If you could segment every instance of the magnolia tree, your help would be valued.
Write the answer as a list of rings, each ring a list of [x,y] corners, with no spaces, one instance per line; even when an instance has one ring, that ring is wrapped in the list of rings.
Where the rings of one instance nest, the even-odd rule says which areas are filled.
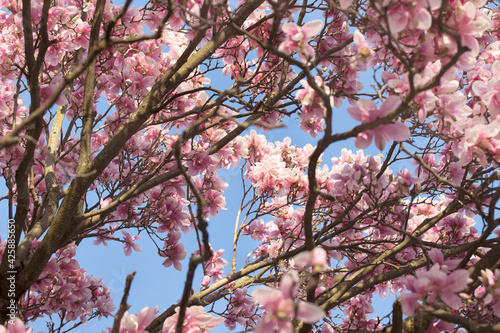
[[[498,2],[483,0],[240,0],[151,0],[145,3],[69,0],[0,0],[0,164],[8,193],[2,198],[8,207],[8,236],[0,244],[0,332],[31,332],[25,326],[48,315],[56,316],[65,330],[93,318],[115,316],[110,332],[206,332],[215,329],[262,332],[500,332],[500,237],[498,206],[500,195],[500,28]],[[166,270],[188,268],[181,300],[173,304],[160,304],[162,313],[149,306],[133,316],[126,311],[133,275],[127,277],[123,298],[114,302],[102,279],[88,275],[75,258],[81,240],[91,238],[95,244],[122,242],[125,256],[140,249],[137,239],[153,241]],[[222,170],[241,168],[241,183],[243,198],[234,213],[234,246],[224,250],[211,241],[228,186],[221,178]],[[268,142],[264,133],[282,125],[289,117],[300,119],[299,131],[318,139],[316,145],[296,146],[288,138],[280,142]],[[350,139],[361,149],[374,145],[382,154],[374,156],[345,150],[332,152],[332,144]],[[373,297],[394,294],[386,314],[373,314]],[[183,248],[188,232],[197,238],[198,250],[191,254]],[[350,129],[337,121],[343,112],[353,118],[355,125]],[[241,245],[255,245],[251,253],[242,252]],[[338,157],[322,161],[325,151]],[[204,276],[200,283],[193,279],[195,271]],[[227,78],[221,82],[210,82],[219,75]],[[49,331],[60,332],[62,327],[52,326]]]

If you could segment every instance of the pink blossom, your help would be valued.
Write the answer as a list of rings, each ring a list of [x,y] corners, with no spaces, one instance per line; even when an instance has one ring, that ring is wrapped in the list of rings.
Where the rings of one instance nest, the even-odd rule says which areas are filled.
[[[236,327],[236,323],[242,325],[248,321],[250,321],[255,312],[255,302],[251,298],[247,296],[247,289],[237,289],[231,297],[229,301],[225,324],[230,330],[234,330]]]
[[[324,317],[325,313],[320,307],[315,304],[302,301],[296,303],[294,295],[298,288],[299,277],[295,271],[291,271],[282,278],[279,289],[260,288],[254,291],[253,296],[261,305],[264,310],[263,316],[257,325],[254,332],[259,333],[263,333],[274,332],[277,328],[277,332],[284,333],[290,333],[294,331],[291,321],[295,318],[306,323],[315,323]]]
[[[139,314],[135,315],[132,315],[127,312],[124,316],[121,322],[119,333],[148,333],[145,329],[153,320],[156,316],[157,310],[150,307],[146,307],[141,310]],[[111,332],[110,328],[107,329]]]
[[[387,13],[388,23],[390,30],[391,34],[396,34],[402,31],[407,25],[410,19],[410,13],[406,9],[404,4],[401,4],[391,9]]]
[[[221,317],[216,318],[209,314],[204,312],[203,306],[191,306],[191,307],[186,308],[185,320],[184,318],[182,333],[196,333],[194,332],[204,333],[214,329],[225,319]],[[171,333],[175,332],[176,325],[178,320],[178,312],[179,308],[175,308],[176,314],[166,319],[163,325],[163,330],[162,328],[161,333]]]
[[[136,251],[136,252],[140,252],[142,251],[142,247],[140,245],[136,244],[135,245],[135,241],[143,237],[139,235],[132,236],[126,231],[121,230],[122,235],[123,233],[125,243],[124,248],[124,252],[126,256],[130,256],[132,252],[132,249]]]
[[[339,0],[341,10],[342,9],[346,9],[352,5],[353,1],[354,0]]]
[[[0,325],[0,333],[32,333],[34,328],[30,328],[26,329],[24,323],[18,318],[13,319],[15,320],[9,320],[6,329],[4,326]]]
[[[282,28],[283,32],[287,34],[285,40],[280,44],[279,49],[282,52],[290,54],[294,51],[298,52],[299,57],[302,62],[312,61],[315,57],[313,48],[306,41],[320,32],[324,23],[320,20],[315,20],[307,23],[300,27],[293,23],[285,23]]]
[[[326,251],[321,247],[316,247],[311,251],[305,251],[298,254],[293,259],[295,263],[298,268],[303,268],[307,266],[311,266],[314,267],[318,266],[322,268],[326,267],[328,263],[328,259]]]
[[[375,145],[381,150],[383,150],[385,146],[385,142],[394,140],[397,141],[404,141],[410,136],[410,132],[407,126],[397,120],[396,122],[389,124],[381,125],[374,129],[360,133],[355,139],[355,145],[359,148],[367,148],[371,143],[373,138],[375,138]],[[389,96],[382,104],[379,109],[372,100],[364,99],[359,99],[356,106],[347,108],[347,110],[351,117],[363,123],[367,123],[375,120],[378,118],[386,116],[398,108],[401,103],[401,98],[394,96]]]
[[[167,257],[163,263],[163,267],[170,267],[172,264],[176,270],[181,271],[182,267],[181,261],[185,259],[187,252],[184,248],[184,244],[178,243],[174,245],[167,245],[167,250],[160,251],[160,256]],[[181,234],[177,233],[179,236]]]
[[[216,251],[214,251],[212,256],[205,262],[205,271],[207,275],[211,277],[212,282],[216,282],[222,278],[223,268],[229,263],[222,257],[226,251],[223,249]],[[199,251],[194,253],[198,254]]]
[[[322,326],[321,331],[321,333],[335,333],[335,332],[333,328],[330,324],[326,323],[325,322]]]
[[[462,300],[458,294],[462,290],[466,289],[468,284],[472,281],[467,270],[461,269],[448,273],[448,267],[435,264],[428,270],[418,270],[414,276],[409,276],[406,282],[406,287],[412,294],[405,293],[401,294],[403,313],[411,317],[418,306],[417,300],[422,300],[430,304],[435,303],[437,299],[441,299],[445,304],[455,310],[459,309],[462,304]]]
[[[204,275],[203,279],[202,280],[201,285],[205,287],[210,283],[210,277],[208,275]]]
[[[480,97],[483,104],[488,107],[491,113],[495,116],[500,115],[500,61],[495,61],[492,66],[492,72],[493,76],[490,80],[486,82],[478,80],[473,82],[472,86],[472,90],[476,96]]]
[[[353,40],[358,50],[358,52],[362,59],[366,61],[372,59],[374,56],[374,52],[370,48],[364,37],[359,31],[360,30],[356,30],[353,35]]]

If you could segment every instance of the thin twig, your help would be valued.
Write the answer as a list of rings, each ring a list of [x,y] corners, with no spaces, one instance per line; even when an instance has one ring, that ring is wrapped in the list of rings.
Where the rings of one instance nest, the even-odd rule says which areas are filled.
[[[118,333],[120,328],[121,319],[122,319],[125,313],[130,307],[131,306],[127,303],[127,299],[130,291],[132,281],[136,273],[136,270],[132,273],[127,275],[126,280],[125,288],[124,289],[124,293],[121,301],[120,306],[115,316],[114,325],[113,323],[112,333]]]

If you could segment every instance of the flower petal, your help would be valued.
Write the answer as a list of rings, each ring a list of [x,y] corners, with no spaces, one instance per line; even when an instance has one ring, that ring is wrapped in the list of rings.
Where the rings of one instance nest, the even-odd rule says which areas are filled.
[[[384,125],[388,128],[386,133],[389,138],[395,141],[403,141],[409,138],[411,134],[409,128],[404,124],[400,122],[397,122],[393,124]]]
[[[309,38],[316,35],[317,34],[321,31],[323,25],[323,21],[319,20],[313,20],[303,25],[301,29],[302,32],[306,38]]]
[[[391,112],[395,110],[400,106],[402,102],[401,98],[393,95],[385,99],[381,106],[379,110],[379,117],[382,117],[387,115]]]
[[[300,301],[298,305],[297,318],[298,319],[303,321],[303,322],[311,324],[316,322],[320,320],[325,316],[325,312],[317,305],[313,303]]]

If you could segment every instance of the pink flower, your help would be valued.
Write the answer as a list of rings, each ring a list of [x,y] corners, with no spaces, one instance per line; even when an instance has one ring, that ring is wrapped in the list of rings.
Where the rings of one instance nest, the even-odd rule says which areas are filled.
[[[389,27],[392,34],[396,34],[404,30],[410,19],[410,13],[406,10],[404,5],[402,4],[392,9],[387,12],[388,22]]]
[[[340,8],[342,9],[346,9],[352,5],[353,1],[354,0],[339,0]]]
[[[492,72],[493,76],[488,82],[480,81],[474,81],[472,86],[472,90],[476,96],[480,97],[483,104],[488,107],[488,108],[493,115],[496,116],[500,114],[500,61],[495,61],[492,66]]]
[[[288,333],[295,332],[291,321],[295,318],[306,323],[315,323],[324,317],[325,313],[320,307],[312,303],[301,301],[296,303],[294,295],[298,288],[299,278],[297,272],[291,271],[281,279],[280,289],[259,288],[253,293],[253,297],[261,304],[264,311],[262,319],[258,323],[254,331],[256,333],[261,333],[276,332],[276,328],[278,333]]]
[[[455,310],[459,309],[462,305],[462,300],[457,293],[467,288],[467,285],[473,280],[469,278],[468,270],[458,269],[448,274],[448,266],[437,263],[428,270],[420,270],[416,272],[414,276],[409,276],[406,283],[406,287],[412,294],[404,293],[401,296],[403,313],[408,316],[411,316],[419,305],[416,300],[423,300],[427,303],[434,304],[439,297],[446,305]],[[434,257],[441,261],[436,254],[434,253]]]
[[[286,40],[282,42],[279,47],[279,51],[284,52],[291,55],[293,51],[297,52],[301,61],[305,63],[310,60],[314,60],[314,50],[306,41],[320,32],[323,24],[321,20],[315,20],[307,23],[300,27],[293,23],[284,23],[282,29],[287,35]]]
[[[129,233],[125,231],[121,231],[125,238],[124,252],[126,256],[130,256],[132,252],[132,248],[133,249],[138,252],[139,252],[143,251],[140,245],[134,243],[134,242],[139,239],[143,237],[139,235],[137,235],[132,237]]]
[[[326,266],[328,262],[327,252],[321,247],[317,247],[310,251],[305,251],[300,253],[293,258],[297,267],[299,268],[303,268],[307,266],[314,266],[312,267],[318,266],[322,268]]]
[[[229,302],[227,313],[225,316],[225,324],[230,330],[234,330],[236,327],[236,323],[244,326],[247,321],[251,320],[255,312],[255,302],[251,298],[247,296],[247,289],[236,289],[230,299]]]
[[[166,257],[168,258],[163,262],[163,266],[166,267],[170,267],[172,264],[176,270],[181,271],[182,267],[181,261],[185,259],[187,252],[188,251],[184,250],[184,245],[180,243],[178,243],[174,245],[168,245],[168,249],[161,252],[159,256]]]
[[[210,278],[208,275],[205,275],[202,280],[201,285],[203,286],[207,286],[210,282],[211,279]]]
[[[394,123],[382,125],[379,126],[373,130],[369,130],[361,133],[355,139],[355,144],[357,148],[367,148],[371,143],[373,138],[378,149],[383,150],[385,146],[385,141],[404,141],[410,136],[410,132],[407,126],[398,121]],[[389,96],[382,104],[378,110],[376,105],[372,100],[364,99],[359,99],[357,102],[357,106],[347,108],[348,112],[353,119],[366,123],[376,120],[378,118],[386,116],[398,108],[401,103],[401,98],[394,96]]]
[[[358,50],[358,52],[362,59],[367,60],[371,60],[374,56],[374,52],[370,48],[364,37],[359,30],[356,30],[353,35],[353,40]]]
[[[204,333],[214,329],[222,322],[225,320],[222,317],[216,318],[209,314],[204,312],[203,306],[192,306],[187,308],[184,320],[183,325],[182,333],[196,333],[194,332]],[[164,323],[161,333],[171,333],[175,332],[176,325],[178,320],[178,312],[179,308],[175,308],[176,313],[174,316],[167,318]]]
[[[151,307],[146,307],[141,310],[139,314],[135,315],[131,315],[126,312],[121,322],[120,329],[119,333],[146,333],[145,328],[152,322],[156,315],[156,310]]]
[[[15,321],[9,320],[8,324],[6,329],[4,326],[0,325],[0,333],[32,333],[33,329],[31,328],[26,329],[24,324],[19,318],[15,318]]]

